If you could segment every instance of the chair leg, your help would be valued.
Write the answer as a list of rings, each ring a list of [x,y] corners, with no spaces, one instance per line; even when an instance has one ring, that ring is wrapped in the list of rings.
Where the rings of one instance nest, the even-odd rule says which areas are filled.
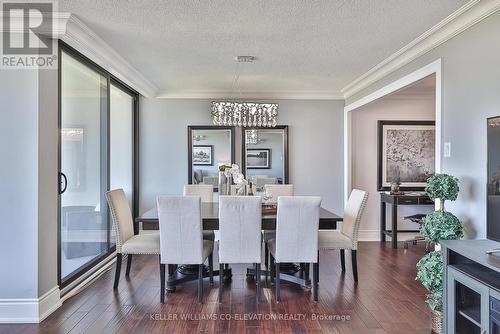
[[[270,256],[270,275],[271,283],[274,283],[275,281],[275,262],[274,258],[271,253]]]
[[[210,254],[209,258],[208,256],[209,268],[209,279],[210,285],[212,285],[214,284],[213,275],[213,254]]]
[[[165,302],[165,269],[166,265],[161,263],[160,264],[160,300],[162,304]]]
[[[224,266],[221,262],[219,265],[219,285],[218,302],[221,303],[222,303],[223,287],[223,280]]]
[[[129,277],[130,273],[131,266],[132,262],[132,254],[128,254],[127,257],[126,275],[126,277]]]
[[[304,266],[305,266],[304,275],[304,279],[307,283],[305,284],[307,284],[311,283],[309,282],[310,278],[310,263],[305,263]]]
[[[269,255],[269,251],[267,247],[267,245],[268,244],[264,243],[265,255],[265,266],[266,270],[269,270],[269,258],[268,260]]]
[[[280,301],[280,263],[276,262],[275,265],[275,280],[276,298],[276,303],[279,303]]]
[[[319,271],[319,263],[317,262],[315,263],[313,263],[313,301],[316,302],[318,301],[318,289]]]
[[[342,272],[345,272],[345,251],[344,249],[340,249],[340,253],[341,267]]]
[[[255,263],[255,273],[256,291],[256,303],[259,304],[260,302],[260,283],[261,279],[260,272],[260,268],[261,264],[259,263]]]
[[[198,267],[198,303],[201,304],[203,303],[203,264],[200,264]]]
[[[354,281],[357,282],[358,282],[357,262],[357,251],[355,250],[351,250],[352,264],[353,273]]]
[[[121,253],[117,253],[116,256],[116,268],[115,275],[114,284],[113,288],[116,289],[118,288],[120,275],[122,262],[122,255]]]

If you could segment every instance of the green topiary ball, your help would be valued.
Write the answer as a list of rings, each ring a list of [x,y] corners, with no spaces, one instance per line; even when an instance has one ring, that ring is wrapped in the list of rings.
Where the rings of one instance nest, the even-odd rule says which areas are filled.
[[[443,261],[441,253],[436,251],[426,254],[417,264],[417,277],[416,277],[429,292],[427,296],[426,302],[432,310],[436,310],[440,311],[442,308],[443,280]]]
[[[442,200],[449,200],[453,201],[457,198],[459,191],[458,179],[457,178],[447,174],[437,174],[432,176],[427,179],[427,184],[425,190],[429,197],[433,200],[438,198]]]
[[[459,219],[450,212],[442,211],[436,211],[429,214],[425,217],[421,227],[420,231],[423,237],[428,241],[436,243],[442,240],[452,240],[459,239],[463,237],[463,226]]]

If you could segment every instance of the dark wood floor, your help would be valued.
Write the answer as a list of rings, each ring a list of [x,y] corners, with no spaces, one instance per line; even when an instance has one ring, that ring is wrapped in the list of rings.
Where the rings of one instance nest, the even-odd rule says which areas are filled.
[[[65,302],[62,307],[40,324],[0,325],[0,333],[172,333],[357,333],[430,333],[430,314],[424,302],[425,291],[415,279],[415,264],[424,252],[422,246],[410,246],[410,250],[392,249],[389,244],[361,243],[358,253],[359,283],[354,285],[350,268],[350,259],[347,255],[345,275],[341,273],[338,252],[322,252],[320,256],[320,275],[319,302],[313,305],[310,292],[292,285],[282,284],[281,303],[275,304],[273,291],[270,287],[263,290],[262,303],[256,306],[253,280],[246,280],[244,265],[233,266],[233,281],[225,286],[224,304],[217,304],[217,277],[214,286],[210,288],[207,281],[205,287],[205,303],[198,306],[196,296],[196,281],[178,287],[177,292],[167,295],[165,306],[160,304],[158,258],[149,256],[135,256],[129,282],[122,276],[118,293],[112,290],[113,270],[107,272],[83,292]],[[331,317],[344,315],[345,321],[325,318],[319,319],[313,316]],[[267,319],[244,319],[245,315],[249,317],[261,316]],[[190,321],[182,320],[183,316],[192,317]],[[282,317],[275,320],[267,320],[271,317]],[[301,320],[293,320],[285,317],[295,317]],[[216,316],[217,320],[205,319]],[[220,318],[231,317],[230,321]]]

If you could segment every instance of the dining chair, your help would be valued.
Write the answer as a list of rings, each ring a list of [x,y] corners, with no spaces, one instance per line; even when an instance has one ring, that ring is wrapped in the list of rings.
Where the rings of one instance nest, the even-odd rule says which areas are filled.
[[[340,230],[322,231],[319,232],[318,244],[320,250],[340,250],[341,266],[342,272],[345,272],[345,249],[351,249],[351,258],[354,282],[358,282],[357,259],[357,250],[359,229],[362,215],[368,198],[368,193],[362,190],[354,189],[350,195],[345,208],[343,222]]]
[[[123,189],[115,189],[105,193],[116,233],[116,267],[114,283],[114,289],[118,289],[123,254],[127,255],[126,277],[129,277],[132,263],[132,255],[146,254],[149,255],[160,255],[160,236],[158,232],[134,235],[134,229],[132,215],[128,201]]]
[[[283,196],[294,196],[294,188],[293,184],[280,185],[278,184],[265,184],[265,190],[266,194],[272,196],[270,202],[277,203],[278,197]],[[265,244],[270,240],[274,238],[276,234],[274,230],[263,230],[263,240]],[[269,256],[267,247],[265,247],[265,263],[266,269],[268,268],[269,260],[268,261]]]
[[[261,196],[220,196],[219,201],[219,259],[220,273],[223,273],[224,265],[228,264],[243,263],[250,263],[254,264],[255,270],[256,294],[256,302],[260,303],[260,277],[261,255],[261,226],[262,222]],[[222,303],[223,285],[222,274],[220,277],[220,283],[218,299]]]
[[[184,186],[184,190],[183,195],[186,196],[201,196],[201,203],[209,203],[213,202],[213,185],[207,184],[189,184]],[[206,240],[210,240],[215,241],[215,232],[210,230],[203,230],[203,238]]]
[[[318,263],[318,243],[319,213],[321,201],[321,197],[307,196],[279,196],[278,203],[276,229],[276,238],[269,240],[267,243],[271,257],[271,268],[274,268],[276,296],[276,302],[280,303],[280,263],[304,263],[313,264],[313,299],[316,303],[318,299],[318,276],[319,272]]]
[[[165,293],[165,264],[172,264],[198,265],[198,303],[203,303],[203,277],[204,269],[203,264],[206,259],[213,256],[213,241],[209,240],[203,240],[202,231],[201,206],[201,196],[157,196],[157,203],[160,233],[160,268],[161,290],[160,297],[161,303],[164,303]],[[211,281],[213,277],[213,267],[209,265],[209,270]]]

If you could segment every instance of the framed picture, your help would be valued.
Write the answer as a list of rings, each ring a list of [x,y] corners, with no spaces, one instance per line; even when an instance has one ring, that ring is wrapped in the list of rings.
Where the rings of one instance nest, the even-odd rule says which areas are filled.
[[[193,145],[193,150],[192,157],[193,165],[199,165],[212,166],[213,164],[213,152],[214,150],[213,145]]]
[[[246,169],[271,169],[271,163],[270,159],[271,151],[270,149],[246,149]]]
[[[383,191],[390,190],[390,183],[400,181],[400,190],[409,190],[420,191],[424,190],[427,178],[435,174],[435,121],[378,121],[378,190]]]

